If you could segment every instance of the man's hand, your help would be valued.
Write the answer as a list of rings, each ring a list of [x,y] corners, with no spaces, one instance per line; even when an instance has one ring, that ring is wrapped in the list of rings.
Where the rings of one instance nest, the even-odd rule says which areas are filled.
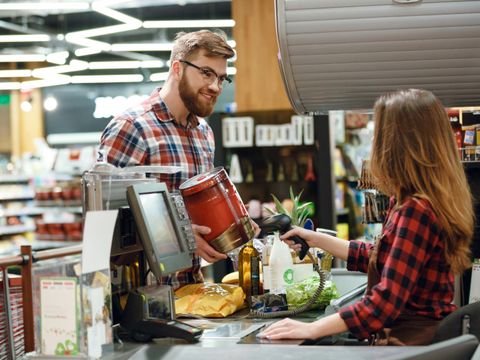
[[[221,260],[226,259],[227,255],[221,253],[216,251],[202,236],[209,234],[211,230],[209,227],[192,224],[192,229],[196,240],[197,248],[195,254],[201,257],[208,262],[211,263]]]

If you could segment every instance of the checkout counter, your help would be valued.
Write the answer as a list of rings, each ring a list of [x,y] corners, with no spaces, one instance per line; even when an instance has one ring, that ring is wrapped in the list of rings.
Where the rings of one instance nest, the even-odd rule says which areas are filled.
[[[273,319],[254,319],[248,317],[248,311],[241,311],[223,319],[176,319],[170,301],[170,311],[163,312],[163,317],[152,318],[149,314],[146,298],[142,293],[145,283],[141,282],[139,289],[132,289],[125,309],[119,320],[122,327],[135,333],[144,331],[157,323],[161,329],[151,333],[161,335],[146,343],[117,340],[113,348],[102,355],[102,359],[213,359],[228,356],[229,360],[238,359],[295,359],[299,358],[350,359],[470,359],[478,345],[478,340],[471,334],[433,345],[416,347],[370,347],[356,341],[337,341],[336,344],[345,344],[358,346],[329,346],[333,341],[324,340],[319,342],[293,340],[271,341],[255,336],[261,329],[276,320]],[[146,269],[146,263],[156,277],[184,268],[195,248],[195,244],[185,211],[179,198],[169,193],[165,186],[144,176],[116,175],[100,171],[90,171],[84,178],[84,210],[99,210],[118,208],[122,211],[112,248],[112,259],[122,258],[131,253],[138,255],[140,260],[146,262],[139,268]],[[340,269],[333,271],[332,275],[344,300],[352,302],[357,294],[347,292],[365,282],[365,276]],[[297,315],[298,320],[311,321],[323,315],[317,311]],[[179,330],[191,333],[193,337],[177,336]],[[141,294],[132,298],[131,293]]]

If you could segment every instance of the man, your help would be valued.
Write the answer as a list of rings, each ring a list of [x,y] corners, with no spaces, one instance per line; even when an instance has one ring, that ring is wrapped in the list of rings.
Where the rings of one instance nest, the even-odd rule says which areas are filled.
[[[99,160],[108,162],[118,167],[138,165],[182,166],[182,172],[175,174],[160,174],[159,179],[167,184],[169,190],[177,190],[181,183],[195,175],[209,170],[213,167],[214,149],[214,139],[212,130],[203,118],[211,114],[218,97],[227,83],[231,82],[226,73],[228,59],[234,56],[234,50],[227,44],[224,34],[201,30],[196,32],[178,34],[171,54],[169,75],[163,87],[155,89],[149,99],[138,106],[127,110],[122,114],[114,118],[107,126],[102,135],[99,154]],[[211,247],[201,236],[210,233],[209,227],[193,225],[197,248],[196,254],[192,260],[192,268],[185,271],[168,277],[167,282],[176,288],[184,284],[204,281],[200,270],[200,256],[211,263],[227,257]]]

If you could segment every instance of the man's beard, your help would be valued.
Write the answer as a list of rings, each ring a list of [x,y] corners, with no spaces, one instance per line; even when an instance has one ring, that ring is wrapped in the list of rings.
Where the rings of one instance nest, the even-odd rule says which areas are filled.
[[[217,99],[217,95],[207,90],[203,91],[212,96],[212,101],[208,104],[206,97],[204,103],[199,99],[202,95],[194,91],[188,82],[186,76],[182,76],[179,85],[179,94],[185,106],[189,112],[197,116],[201,117],[205,117],[209,115],[213,112],[215,103]]]

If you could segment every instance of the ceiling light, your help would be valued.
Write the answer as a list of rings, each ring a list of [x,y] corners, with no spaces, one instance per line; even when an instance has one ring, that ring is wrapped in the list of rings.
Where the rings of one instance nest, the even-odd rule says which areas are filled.
[[[32,72],[31,70],[0,70],[0,78],[19,77],[30,77]]]
[[[31,111],[33,107],[30,101],[26,100],[25,100],[21,102],[20,107],[23,112],[29,112]]]
[[[0,82],[0,90],[16,90],[20,89],[20,82]]]
[[[134,26],[139,29],[142,25],[142,21],[139,20],[135,18],[122,13],[118,11],[105,6],[105,5],[100,2],[96,2],[92,3],[92,9],[104,15],[129,25]]]
[[[76,76],[72,76],[71,81],[73,84],[90,83],[113,83],[136,82],[143,82],[143,76],[139,74],[124,74],[122,75],[94,75]]]
[[[89,9],[89,2],[12,2],[10,3],[4,3],[0,4],[0,10],[27,10],[25,11],[34,10],[85,10]]]
[[[227,41],[228,45],[229,45],[233,48],[237,47],[236,46],[236,41],[234,40],[229,40]]]
[[[113,34],[133,30],[139,28],[139,26],[128,24],[119,24],[115,25],[96,28],[69,33],[65,36],[72,38],[72,36],[75,37],[87,38],[92,37]]]
[[[84,61],[74,59],[67,65],[55,66],[39,68],[32,70],[32,76],[40,78],[48,78],[60,74],[72,72],[81,71],[88,69],[88,63]]]
[[[85,38],[82,36],[80,36],[75,33],[68,33],[65,37],[66,41],[80,46],[87,47],[91,47],[99,49],[103,51],[109,51],[110,49],[110,44],[104,42],[91,39]]]
[[[56,76],[46,79],[38,80],[26,81],[21,83],[21,87],[19,87],[23,90],[37,88],[52,86],[65,85],[70,83],[70,76],[62,75],[56,75]]]
[[[50,41],[50,36],[46,34],[29,34],[27,35],[0,35],[0,42],[45,42]]]
[[[88,68],[92,70],[114,69],[133,69],[140,68],[141,61],[102,61],[100,62],[91,62],[88,64]]]
[[[145,61],[142,61],[141,63],[141,67],[144,68],[161,68],[166,66],[166,65],[165,61],[161,60],[149,60]]]
[[[173,47],[173,43],[130,43],[132,44],[126,43],[121,43],[117,44],[111,44],[111,51],[171,51]]]
[[[169,72],[160,72],[162,73],[157,73],[151,74],[150,79],[150,81],[154,82],[165,81],[167,80]]]
[[[82,48],[75,50],[75,56],[79,57],[91,55],[101,53],[102,51],[101,49],[94,47],[84,47],[86,48]]]
[[[48,96],[44,101],[44,109],[47,111],[53,111],[57,108],[58,104],[58,103],[55,97],[51,96]]]
[[[147,21],[143,22],[143,27],[146,28],[201,28],[222,27],[220,28],[229,27],[235,27],[235,21],[231,19],[226,19],[224,20],[187,20],[165,21]]]
[[[227,70],[227,75],[236,75],[237,71],[238,70],[234,67],[228,67]]]
[[[46,61],[54,64],[61,65],[65,64],[67,59],[69,56],[69,52],[67,51],[61,51],[59,52],[51,53],[46,56]]]
[[[45,55],[39,54],[18,54],[14,55],[0,55],[0,62],[41,62],[45,61],[46,57]]]

